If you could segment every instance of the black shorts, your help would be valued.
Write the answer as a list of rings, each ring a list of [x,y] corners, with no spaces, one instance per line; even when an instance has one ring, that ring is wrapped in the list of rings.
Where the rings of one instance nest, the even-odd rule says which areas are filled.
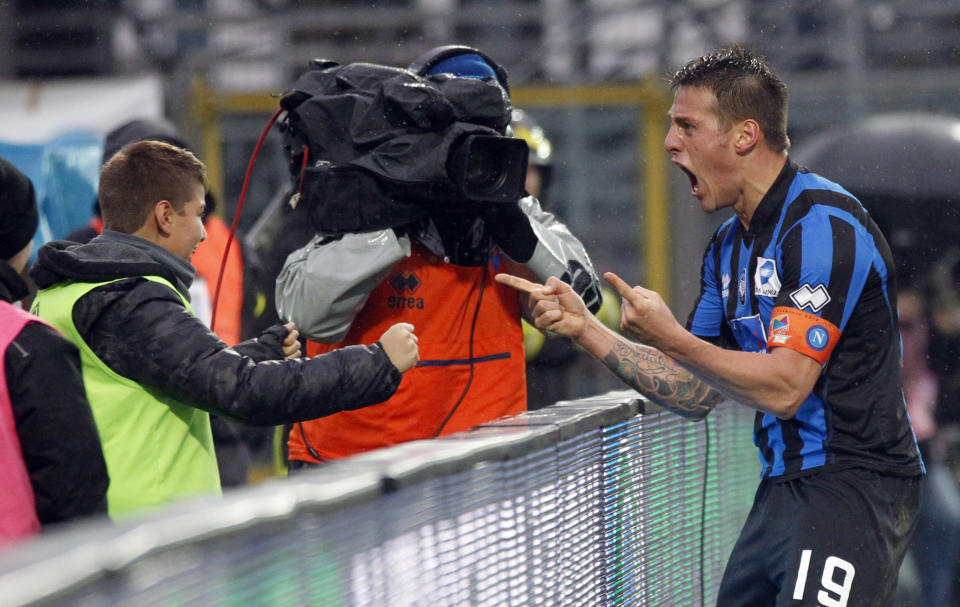
[[[881,607],[889,604],[893,597],[900,565],[915,527],[920,504],[922,477],[900,477],[884,475],[865,469],[847,469],[838,471],[824,471],[787,481],[763,480],[758,488],[753,506],[726,566],[718,596],[717,607]]]

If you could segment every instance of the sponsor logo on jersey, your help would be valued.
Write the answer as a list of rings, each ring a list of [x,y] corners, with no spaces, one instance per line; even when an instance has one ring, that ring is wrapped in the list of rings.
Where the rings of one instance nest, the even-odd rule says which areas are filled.
[[[784,344],[790,339],[791,335],[789,334],[790,328],[789,317],[787,313],[774,315],[771,320],[770,343],[779,344]]]
[[[739,279],[738,292],[739,300],[740,304],[744,304],[746,300],[747,282],[747,272],[746,268],[743,268],[740,273]]]
[[[416,297],[409,295],[417,291],[422,284],[420,278],[413,272],[409,272],[398,271],[389,278],[389,284],[399,295],[392,295],[387,298],[387,307],[394,309],[424,309],[424,299],[421,297]]]
[[[807,330],[806,337],[806,342],[810,347],[818,352],[822,351],[828,346],[830,338],[827,329],[820,325],[813,325]]]
[[[806,283],[798,289],[790,294],[790,298],[799,309],[808,308],[813,312],[819,312],[831,299],[826,289],[823,284],[818,284],[815,288]]]
[[[414,293],[420,287],[422,283],[418,276],[413,272],[408,272],[399,271],[392,275],[389,280],[389,284],[400,294],[408,293]]]
[[[731,280],[730,275],[726,273],[722,275],[721,294],[722,298],[726,299],[729,295],[729,288]]]
[[[758,257],[754,279],[754,294],[759,296],[776,297],[781,287],[781,283],[777,274],[775,261],[773,259]]]
[[[389,296],[387,300],[387,307],[394,309],[424,309],[424,299],[421,297],[413,297]]]

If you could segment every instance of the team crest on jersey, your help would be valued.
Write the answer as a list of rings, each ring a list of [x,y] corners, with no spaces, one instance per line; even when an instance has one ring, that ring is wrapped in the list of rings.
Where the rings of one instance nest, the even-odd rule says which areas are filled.
[[[815,313],[820,311],[825,305],[831,301],[829,294],[823,284],[819,284],[815,287],[811,287],[807,282],[798,289],[790,294],[790,298],[799,309],[808,308]]]
[[[740,272],[738,288],[738,292],[739,300],[740,304],[744,304],[746,300],[747,282],[747,271],[745,267]]]
[[[729,288],[731,280],[730,274],[722,274],[721,295],[723,298],[727,298],[729,295]]]
[[[776,297],[781,287],[781,283],[776,270],[776,265],[773,259],[758,257],[754,279],[754,294],[759,296]]]
[[[791,337],[789,333],[790,330],[789,317],[787,313],[774,315],[771,320],[770,343],[782,345],[786,343]]]

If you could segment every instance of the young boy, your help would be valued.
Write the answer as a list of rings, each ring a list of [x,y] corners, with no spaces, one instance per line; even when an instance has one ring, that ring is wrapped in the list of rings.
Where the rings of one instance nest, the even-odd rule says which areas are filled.
[[[273,425],[300,421],[382,402],[394,394],[403,373],[417,363],[418,351],[412,325],[398,324],[389,328],[375,345],[344,348],[312,359],[301,359],[293,325],[271,327],[259,338],[229,348],[191,312],[187,291],[195,273],[189,258],[205,236],[202,219],[207,182],[204,165],[190,152],[164,143],[144,140],[124,147],[103,166],[98,189],[105,231],[85,246],[61,241],[42,246],[32,275],[40,290],[33,306],[36,314],[60,330],[80,348],[85,383],[102,442],[111,481],[108,497],[110,515],[121,515],[191,495],[220,492],[220,484],[211,437],[208,412],[251,423]]]

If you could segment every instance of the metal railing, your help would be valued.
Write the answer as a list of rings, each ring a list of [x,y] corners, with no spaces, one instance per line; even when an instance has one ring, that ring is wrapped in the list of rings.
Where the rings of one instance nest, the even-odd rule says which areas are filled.
[[[190,500],[136,521],[86,523],[15,546],[0,555],[0,605],[374,605],[378,606],[451,605],[712,605],[722,568],[750,505],[758,471],[751,441],[752,413],[744,407],[723,405],[704,423],[695,424],[661,411],[627,391],[574,401],[504,419],[442,439],[412,442],[333,463],[321,469],[237,490],[219,499]]]

